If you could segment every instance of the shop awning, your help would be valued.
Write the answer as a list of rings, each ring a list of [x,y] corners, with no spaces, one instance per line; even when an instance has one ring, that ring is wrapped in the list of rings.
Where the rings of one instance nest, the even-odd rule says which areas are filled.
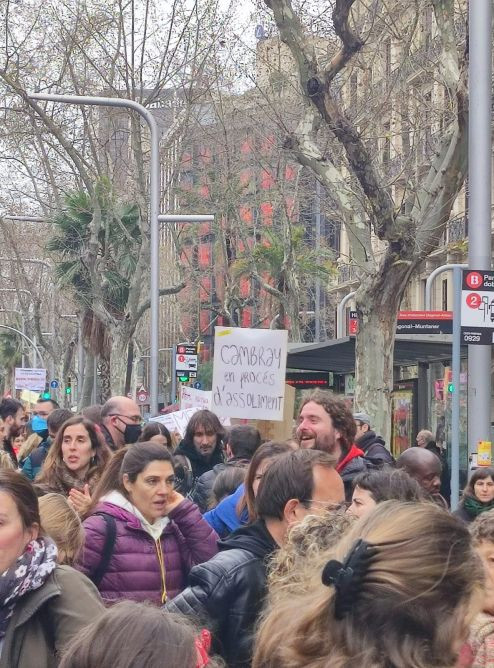
[[[295,369],[327,371],[339,374],[353,373],[355,369],[355,337],[345,337],[344,338],[318,343],[291,343],[288,347],[287,369]],[[394,366],[409,366],[421,363],[431,363],[451,360],[452,350],[451,335],[445,334],[441,335],[395,335]],[[462,357],[467,355],[467,346],[462,346]],[[369,351],[370,356],[376,353]]]

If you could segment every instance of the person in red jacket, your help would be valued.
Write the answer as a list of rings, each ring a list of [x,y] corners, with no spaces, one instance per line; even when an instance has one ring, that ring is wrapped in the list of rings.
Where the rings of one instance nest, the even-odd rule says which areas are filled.
[[[148,442],[135,444],[115,453],[94,494],[92,511],[84,522],[85,543],[76,566],[96,584],[104,600],[114,602],[121,599],[150,602],[160,604],[175,596],[185,587],[188,574],[193,566],[208,560],[217,553],[217,534],[202,517],[196,505],[174,490],[175,479],[171,456],[166,448],[156,443]]]
[[[338,462],[336,469],[344,481],[346,499],[350,502],[352,495],[354,478],[368,468],[364,458],[364,452],[355,445],[356,426],[352,413],[344,401],[327,391],[315,390],[303,403],[299,414],[296,433],[301,448],[321,450],[329,453],[336,457]]]

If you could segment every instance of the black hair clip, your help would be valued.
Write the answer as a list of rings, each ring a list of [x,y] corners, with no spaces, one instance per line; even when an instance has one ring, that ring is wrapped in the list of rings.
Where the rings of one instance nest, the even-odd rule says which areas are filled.
[[[343,563],[336,560],[329,560],[322,571],[322,582],[326,587],[334,586],[336,591],[335,602],[335,615],[337,619],[342,619],[346,613],[350,610],[358,597],[362,584],[363,578],[367,572],[372,558],[377,552],[376,548],[366,541],[359,539],[353,546]]]

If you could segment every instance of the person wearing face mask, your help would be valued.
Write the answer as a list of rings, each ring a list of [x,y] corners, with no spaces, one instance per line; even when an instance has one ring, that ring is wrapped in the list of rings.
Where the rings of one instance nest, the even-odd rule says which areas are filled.
[[[64,423],[58,433],[47,455],[40,473],[36,479],[36,486],[41,495],[50,492],[62,493],[80,514],[84,513],[91,501],[91,492],[102,473],[111,456],[109,449],[100,434],[96,426],[90,421],[82,417],[73,417]]]
[[[177,595],[186,585],[189,572],[192,567],[209,559],[217,552],[217,535],[201,516],[198,507],[175,490],[176,481],[171,454],[160,443],[140,442],[115,452],[93,495],[92,504],[84,520],[85,542],[76,566],[94,582],[106,603],[123,599],[160,604]]]
[[[129,444],[136,443],[142,432],[142,419],[139,407],[132,399],[122,396],[116,396],[108,400],[103,406],[101,410],[101,423],[100,427],[105,440],[111,451],[115,451]]]
[[[40,472],[49,450],[59,430],[65,422],[73,417],[73,414],[67,409],[58,408],[50,412],[46,420],[47,431],[48,435],[36,448],[33,452],[29,454],[21,465],[23,474],[33,482]],[[35,426],[41,427],[42,425],[38,422],[34,422]]]

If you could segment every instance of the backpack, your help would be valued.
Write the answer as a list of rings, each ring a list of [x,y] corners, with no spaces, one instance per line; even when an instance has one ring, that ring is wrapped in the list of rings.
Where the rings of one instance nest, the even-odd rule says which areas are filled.
[[[117,531],[116,522],[113,516],[104,512],[100,511],[93,514],[103,517],[106,525],[106,530],[105,539],[100,562],[94,572],[89,577],[96,587],[98,588],[103,578],[106,573],[113,554],[116,541],[116,535]]]

